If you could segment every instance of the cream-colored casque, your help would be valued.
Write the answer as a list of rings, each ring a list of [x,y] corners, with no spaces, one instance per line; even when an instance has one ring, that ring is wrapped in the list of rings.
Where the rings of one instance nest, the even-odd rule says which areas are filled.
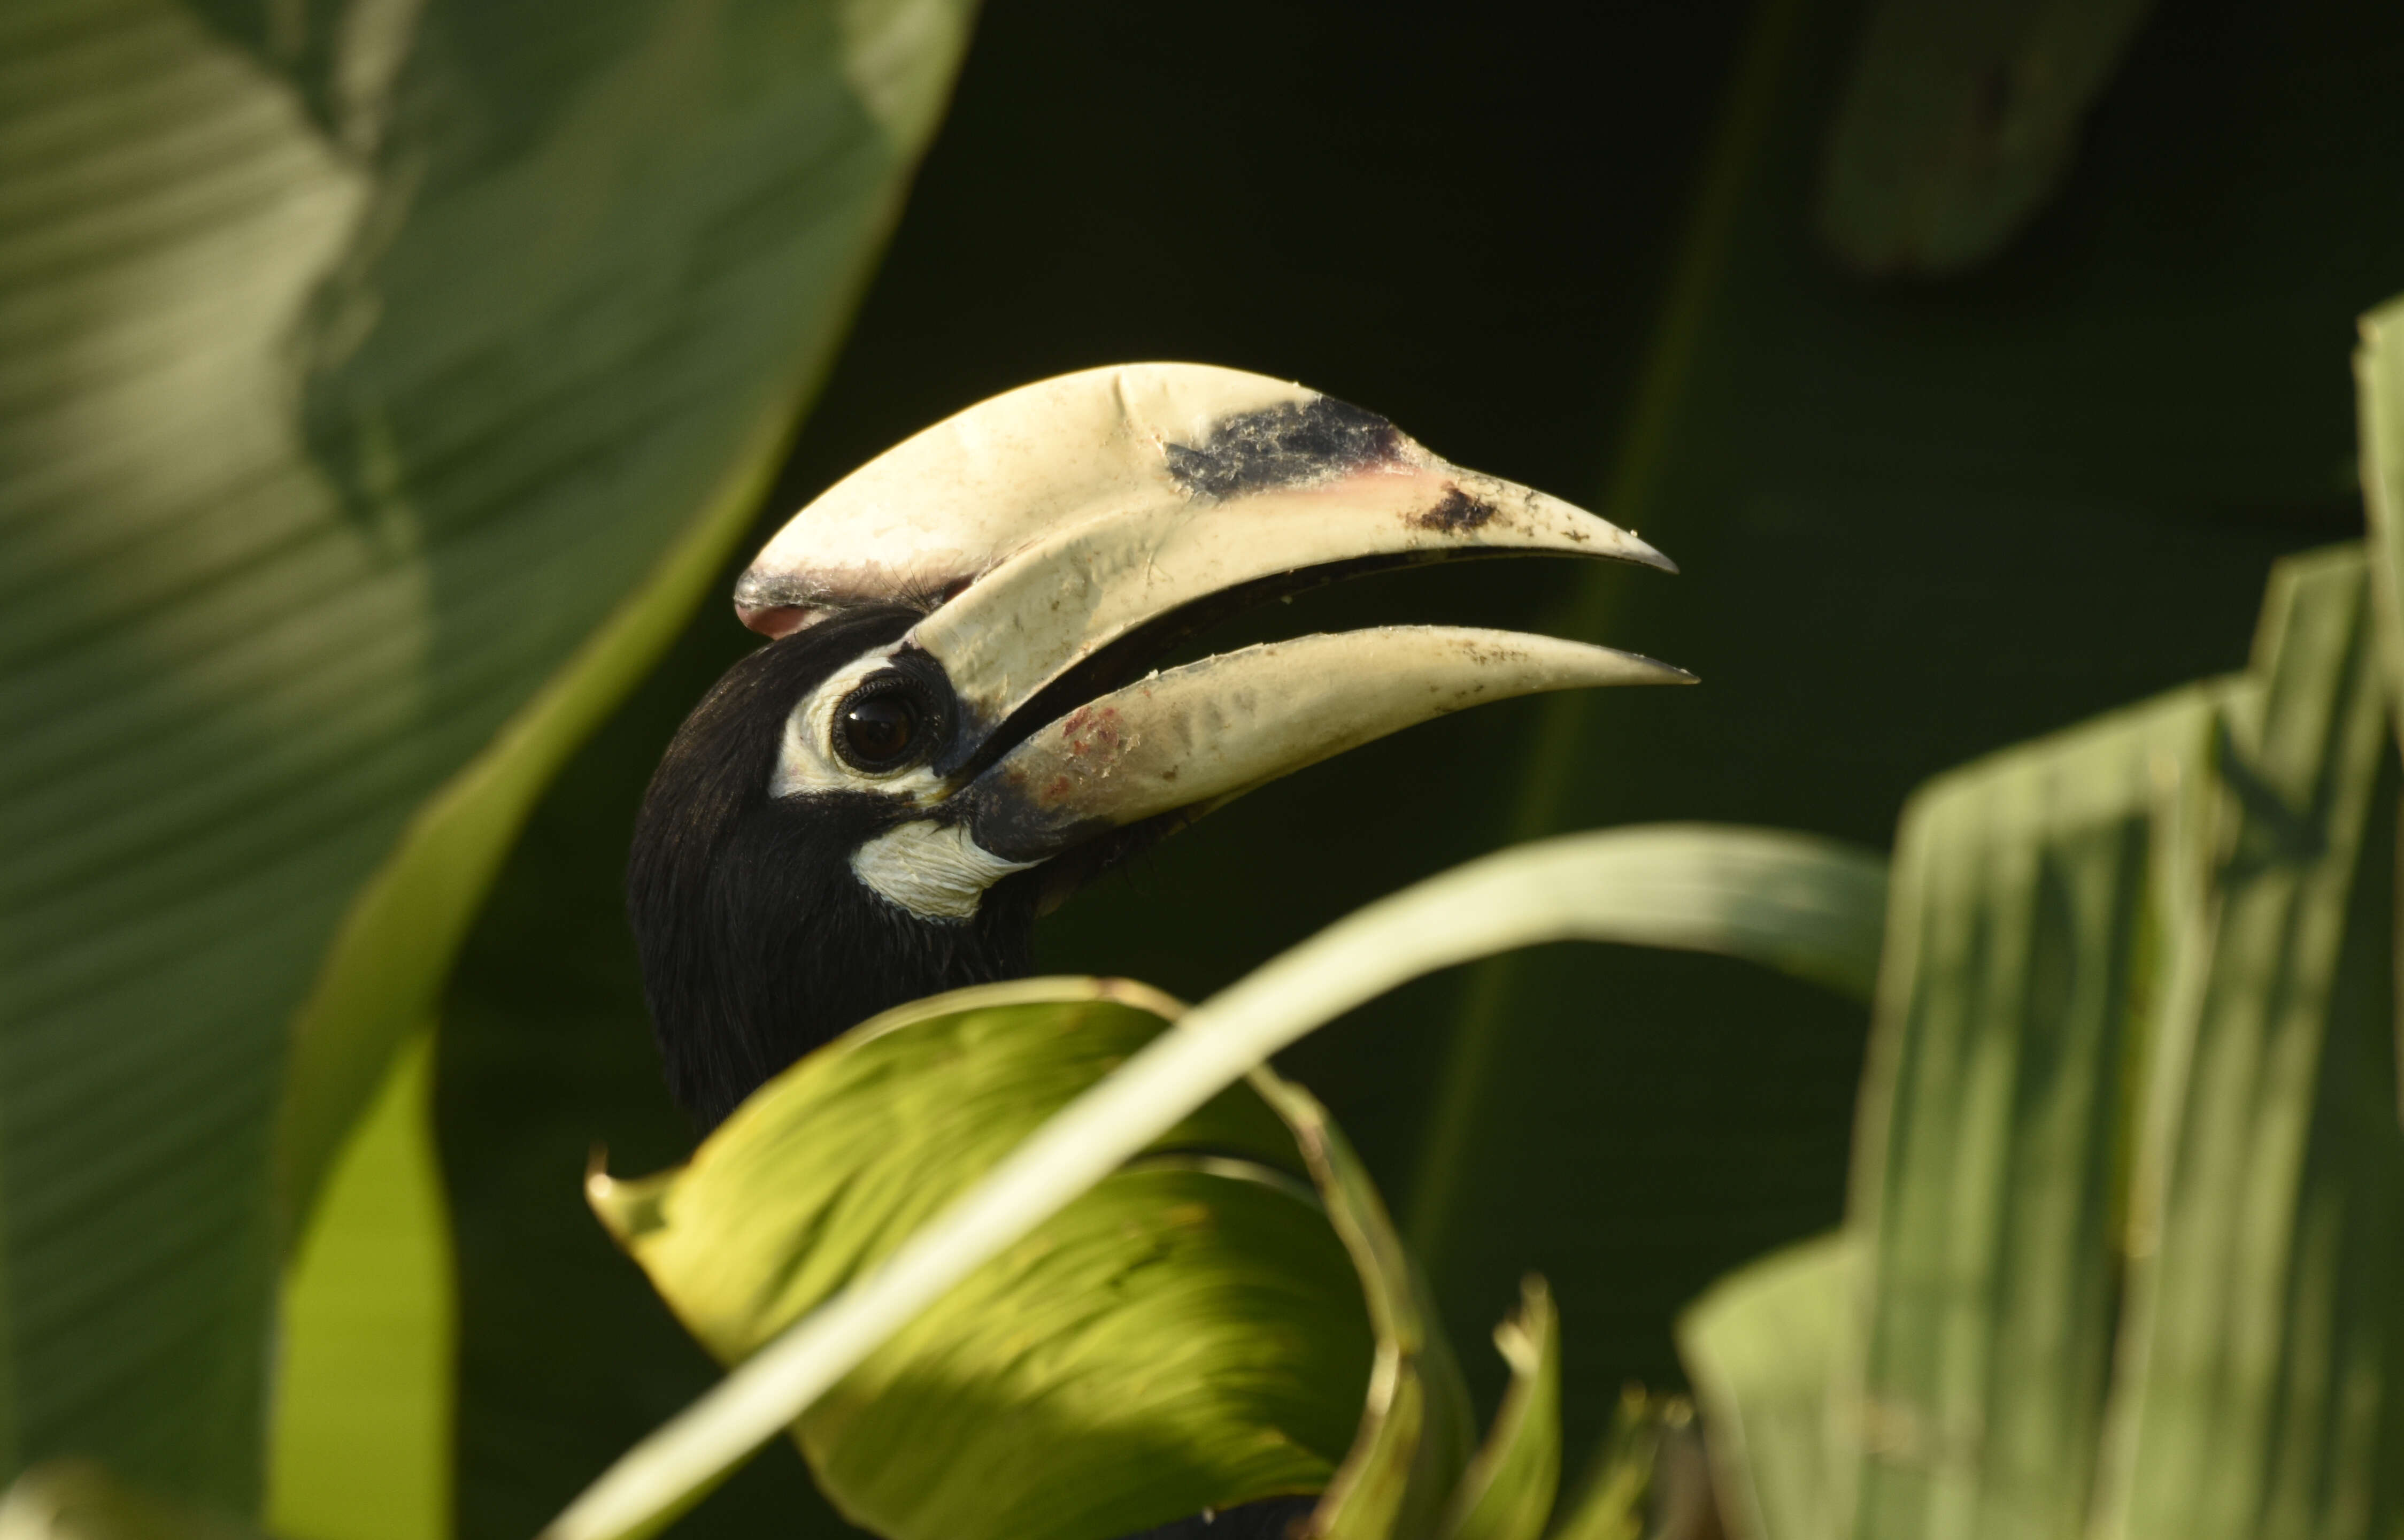
[[[1247,648],[1135,680],[1111,669],[1114,642],[1157,654],[1163,630],[1348,572],[1482,555],[1553,554],[1673,567],[1636,536],[1552,497],[1447,463],[1375,415],[1296,385],[1232,370],[1181,363],[1094,369],[1021,387],[966,410],[881,455],[793,515],[739,580],[734,601],[747,625],[780,637],[855,605],[902,602],[928,611],[903,640],[841,671],[793,711],[776,777],[779,795],[863,786],[906,797],[929,810],[861,848],[853,868],[870,887],[925,917],[966,917],[990,882],[1043,860],[1097,829],[1209,805],[1349,748],[1450,710],[1539,691],[1606,684],[1688,682],[1683,670],[1614,650],[1505,631],[1396,625]],[[940,665],[958,705],[948,745],[931,759],[888,777],[865,777],[829,748],[832,719],[846,693],[906,651]],[[1051,716],[1030,733],[1013,718],[1084,665],[1100,693],[1046,700]]]

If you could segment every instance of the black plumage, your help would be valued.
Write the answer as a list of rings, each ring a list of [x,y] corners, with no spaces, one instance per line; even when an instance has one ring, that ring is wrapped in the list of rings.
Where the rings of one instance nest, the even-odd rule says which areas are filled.
[[[953,987],[1029,973],[1038,906],[1167,832],[1166,823],[1107,833],[1066,861],[997,882],[970,919],[936,922],[911,914],[862,886],[851,870],[850,855],[879,833],[929,812],[895,795],[856,791],[776,797],[770,793],[781,740],[795,707],[843,665],[903,636],[923,611],[900,606],[859,609],[761,647],[735,663],[681,725],[653,776],[637,819],[628,872],[628,911],[666,1078],[673,1096],[706,1132],[784,1067],[879,1011]],[[1178,1519],[1125,1540],[1274,1540],[1309,1512],[1316,1499],[1290,1496]]]
[[[912,608],[860,609],[760,648],[736,663],[682,724],[654,775],[638,816],[628,873],[628,908],[667,1081],[675,1098],[706,1130],[782,1068],[879,1011],[949,988],[1029,973],[1039,887],[1033,873],[997,883],[971,919],[935,922],[912,915],[865,888],[851,872],[850,856],[860,845],[895,824],[929,814],[900,797],[868,791],[772,797],[771,781],[787,721],[796,705],[844,664],[899,638],[921,614]]]

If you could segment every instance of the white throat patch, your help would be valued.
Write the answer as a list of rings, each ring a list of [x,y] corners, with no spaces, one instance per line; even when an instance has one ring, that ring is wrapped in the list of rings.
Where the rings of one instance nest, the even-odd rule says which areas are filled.
[[[921,819],[904,823],[863,844],[851,857],[852,871],[866,887],[922,919],[963,920],[977,914],[985,889],[1002,877],[1041,863],[1013,861],[992,855],[973,841],[965,826]]]

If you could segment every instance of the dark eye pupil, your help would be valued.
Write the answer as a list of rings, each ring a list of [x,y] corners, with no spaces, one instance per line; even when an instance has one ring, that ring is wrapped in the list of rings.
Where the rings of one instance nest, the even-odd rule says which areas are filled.
[[[839,727],[851,756],[868,767],[889,763],[908,754],[918,735],[918,711],[908,694],[895,692],[855,700],[844,708]]]

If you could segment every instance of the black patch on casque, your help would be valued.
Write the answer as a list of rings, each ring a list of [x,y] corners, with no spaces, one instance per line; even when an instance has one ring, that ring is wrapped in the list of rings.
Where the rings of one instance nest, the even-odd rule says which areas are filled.
[[[1479,528],[1492,519],[1498,511],[1493,505],[1471,497],[1457,487],[1450,487],[1434,506],[1414,516],[1410,522],[1418,526],[1450,535]]]
[[[1327,478],[1392,460],[1404,440],[1392,424],[1377,414],[1321,395],[1301,403],[1289,402],[1221,421],[1203,443],[1166,445],[1167,467],[1181,487],[1194,496],[1218,499]]]
[[[758,649],[734,665],[679,728],[652,779],[636,822],[628,871],[628,912],[670,1092],[706,1131],[762,1084],[804,1054],[880,1010],[945,989],[1028,973],[1039,885],[1014,876],[994,886],[974,917],[955,923],[919,919],[868,889],[850,870],[851,854],[869,838],[923,812],[895,797],[864,791],[774,798],[768,794],[785,723],[795,705],[845,663],[901,637],[920,616],[913,608],[886,607],[846,614]]]

